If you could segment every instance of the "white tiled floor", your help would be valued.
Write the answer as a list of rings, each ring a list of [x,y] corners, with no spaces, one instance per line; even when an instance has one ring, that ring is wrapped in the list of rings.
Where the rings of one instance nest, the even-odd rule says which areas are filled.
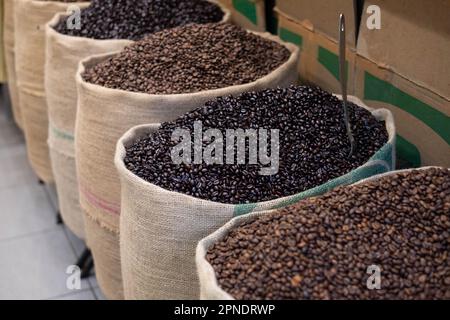
[[[6,97],[3,93],[0,98],[0,254],[0,299],[32,299],[85,300],[104,299],[98,286],[94,275],[81,282],[81,290],[71,290],[67,288],[66,283],[67,277],[66,270],[69,265],[73,265],[84,248],[84,243],[63,226],[56,224],[56,206],[55,195],[52,186],[39,185],[37,179],[27,161],[25,142],[22,134],[12,120]]]

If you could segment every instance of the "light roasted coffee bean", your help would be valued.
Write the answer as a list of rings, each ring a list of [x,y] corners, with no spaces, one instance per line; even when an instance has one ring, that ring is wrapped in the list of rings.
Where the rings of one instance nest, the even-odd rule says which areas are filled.
[[[214,268],[220,287],[237,299],[450,299],[450,174],[448,168],[434,169],[398,173],[367,183],[346,187],[340,187],[320,197],[304,200],[295,205],[258,218],[233,230],[222,240],[213,245],[208,251],[207,258]]]
[[[234,25],[226,24],[216,24],[192,25],[162,31],[151,35],[144,39],[126,48],[119,54],[101,63],[86,71],[83,77],[88,82],[115,89],[152,94],[168,94],[189,93],[248,83],[256,80],[268,74],[286,61],[290,55],[290,51],[276,42],[260,37]]]

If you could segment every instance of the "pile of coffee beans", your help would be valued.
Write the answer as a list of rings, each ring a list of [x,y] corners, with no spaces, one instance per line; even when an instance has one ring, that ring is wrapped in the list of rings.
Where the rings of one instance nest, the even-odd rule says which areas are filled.
[[[212,201],[235,204],[260,202],[295,194],[322,184],[332,179],[345,174],[363,164],[387,142],[388,137],[384,121],[377,121],[369,111],[353,104],[349,105],[352,128],[358,147],[353,155],[349,156],[350,144],[347,137],[343,116],[343,109],[341,101],[331,94],[315,87],[293,86],[289,88],[269,89],[257,92],[247,92],[235,97],[229,96],[217,98],[171,122],[163,123],[158,131],[138,140],[128,148],[124,161],[127,168],[138,176],[165,189]],[[227,142],[226,129],[267,129],[269,137],[271,129],[279,130],[279,168],[277,174],[261,175],[259,170],[267,165],[255,164],[226,164],[226,151],[223,152],[223,164],[184,164],[175,164],[171,157],[171,149],[180,142],[172,140],[172,134],[177,128],[189,129],[194,142],[194,123],[201,121],[204,132],[209,129],[219,129],[223,135],[224,145],[234,146],[234,141]],[[203,141],[203,148],[209,145],[210,141]],[[248,142],[246,148],[246,155],[250,154]],[[268,136],[269,151],[271,144]]]
[[[320,197],[307,199],[291,207],[259,217],[236,228],[209,249],[206,258],[214,268],[220,287],[237,299],[450,299],[450,171],[445,168],[434,168],[426,170],[394,174],[375,181],[348,187],[340,187]]]
[[[87,70],[83,76],[86,81],[106,87],[115,89],[152,94],[167,94],[188,93],[248,83],[256,80],[266,75],[288,60],[290,53],[286,48],[278,43],[253,34],[237,26],[226,23],[217,24],[192,25],[166,30],[153,34],[142,40],[133,44],[116,56]]]
[[[193,23],[212,23],[221,21],[223,18],[223,12],[219,6],[213,3],[203,0],[147,0],[143,1],[129,0],[91,0],[90,6],[81,10],[81,29],[67,28],[67,18],[63,19],[55,26],[55,30],[63,34],[80,37],[84,37],[96,39],[124,39],[137,40],[143,38],[145,35],[166,29]]]

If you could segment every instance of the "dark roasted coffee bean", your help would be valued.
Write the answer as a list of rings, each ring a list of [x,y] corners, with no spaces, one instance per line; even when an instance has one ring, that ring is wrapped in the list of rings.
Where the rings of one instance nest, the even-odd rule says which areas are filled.
[[[158,131],[137,141],[127,148],[127,153],[124,161],[127,168],[140,177],[163,188],[200,198],[223,203],[254,203],[289,196],[312,188],[347,173],[368,161],[387,141],[388,137],[384,122],[376,120],[369,111],[353,104],[349,104],[352,128],[358,147],[352,157],[348,156],[350,146],[347,138],[343,115],[342,102],[332,95],[318,88],[303,86],[282,89],[269,89],[257,92],[247,92],[235,97],[230,96],[217,98],[171,122],[163,123]],[[226,129],[243,129],[254,128],[279,130],[279,168],[276,174],[265,176],[260,174],[260,169],[267,165],[256,164],[226,164],[226,153],[224,145],[223,164],[173,164],[170,151],[178,142],[172,141],[172,132],[179,128],[189,129],[193,140],[195,120],[203,123],[203,132],[211,128],[221,130],[226,145]],[[249,155],[249,146],[247,142],[245,155]],[[203,149],[210,143],[203,141]]]
[[[268,74],[286,61],[290,55],[290,51],[276,42],[260,37],[241,28],[227,23],[217,24],[192,25],[166,30],[153,34],[142,40],[126,48],[118,55],[97,65],[86,71],[83,76],[86,81],[110,88],[152,94],[165,94],[188,93],[248,83],[256,80]]]
[[[320,197],[303,200],[295,205],[257,218],[234,229],[224,238],[209,248],[206,258],[214,268],[220,287],[237,299],[450,299],[450,171],[446,168],[431,168],[395,174],[362,184],[338,188]],[[375,274],[368,270],[369,266],[379,267],[380,286],[377,290],[369,277]]]
[[[166,29],[186,25],[192,23],[205,23],[220,22],[223,18],[223,13],[219,6],[213,3],[203,0],[92,0],[90,6],[81,10],[81,29],[67,29],[67,18],[61,20],[59,24],[55,26],[55,30],[63,34],[80,37],[84,37],[98,39],[124,39],[137,40],[142,38],[146,35]]]

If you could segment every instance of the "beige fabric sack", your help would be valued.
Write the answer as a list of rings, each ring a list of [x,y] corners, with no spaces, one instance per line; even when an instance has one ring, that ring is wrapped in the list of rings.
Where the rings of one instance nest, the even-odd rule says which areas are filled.
[[[5,62],[9,93],[12,107],[13,115],[15,122],[20,129],[22,129],[22,120],[18,95],[17,89],[15,63],[14,30],[14,14],[15,0],[4,0],[4,26],[3,41]]]
[[[197,299],[199,295],[199,287],[195,264],[195,249],[198,241],[223,225],[232,218],[252,212],[259,212],[287,206],[308,197],[324,193],[339,185],[350,184],[378,173],[392,170],[395,166],[395,128],[392,115],[387,109],[370,110],[376,118],[385,121],[389,137],[388,141],[367,163],[348,173],[324,184],[298,194],[261,203],[236,205],[213,202],[166,190],[143,180],[125,168],[123,161],[126,154],[125,148],[141,137],[157,129],[157,125],[142,125],[131,129],[118,141],[115,159],[115,163],[121,179],[121,190],[122,194],[120,226],[120,239],[125,297],[129,299]],[[365,107],[359,99],[349,96],[349,100]]]
[[[115,235],[115,248],[119,253],[120,183],[114,164],[114,154],[117,141],[129,128],[142,123],[158,123],[171,120],[203,104],[207,101],[218,96],[240,93],[246,91],[279,86],[286,86],[295,82],[297,77],[296,68],[298,53],[298,48],[294,45],[282,43],[293,53],[289,60],[270,74],[252,83],[224,88],[188,94],[162,95],[152,95],[111,89],[87,83],[81,77],[85,69],[109,58],[114,54],[96,56],[83,60],[77,73],[78,103],[75,140],[76,150],[76,160],[81,206],[85,214]],[[105,264],[104,269],[120,265],[120,260],[114,258],[120,256],[116,252],[108,257],[102,243],[91,241],[90,234],[86,234],[94,256],[97,266]],[[267,34],[261,35],[282,42],[277,38]]]
[[[54,1],[16,0],[15,15],[15,40],[16,52],[15,59],[16,63],[17,81],[21,110],[29,160],[38,177],[45,182],[52,182],[53,178],[47,142],[48,132],[48,121],[44,82],[45,48],[45,24],[58,12],[65,12],[72,3],[66,3]]]
[[[85,239],[83,216],[79,203],[78,184],[76,175],[74,138],[77,104],[77,93],[75,77],[79,61],[91,55],[116,51],[133,42],[128,40],[101,40],[65,35],[55,31],[53,27],[57,25],[60,20],[68,15],[67,13],[57,13],[46,26],[45,90],[47,99],[49,121],[48,142],[53,172],[57,190],[60,211],[65,224],[80,238]],[[86,3],[79,7],[87,7]]]
[[[6,83],[7,79],[6,74],[6,70],[4,54],[4,48],[5,50],[4,43],[4,9],[3,0],[0,0],[0,43],[3,44],[0,48],[0,84]]]
[[[255,220],[259,216],[274,211],[265,211],[267,212],[252,213],[248,215],[237,217],[229,221],[228,223],[200,241],[197,246],[195,259],[200,283],[200,298],[203,300],[235,300],[232,296],[222,289],[219,285],[213,268],[206,258],[206,253],[211,246],[224,238],[234,229],[245,223]],[[413,169],[408,169],[406,170],[393,171],[376,175],[360,181],[354,184],[355,185],[361,184],[376,180],[386,176],[392,175],[397,173],[413,171]],[[423,167],[425,168],[414,169],[415,170],[424,170],[432,167]]]

